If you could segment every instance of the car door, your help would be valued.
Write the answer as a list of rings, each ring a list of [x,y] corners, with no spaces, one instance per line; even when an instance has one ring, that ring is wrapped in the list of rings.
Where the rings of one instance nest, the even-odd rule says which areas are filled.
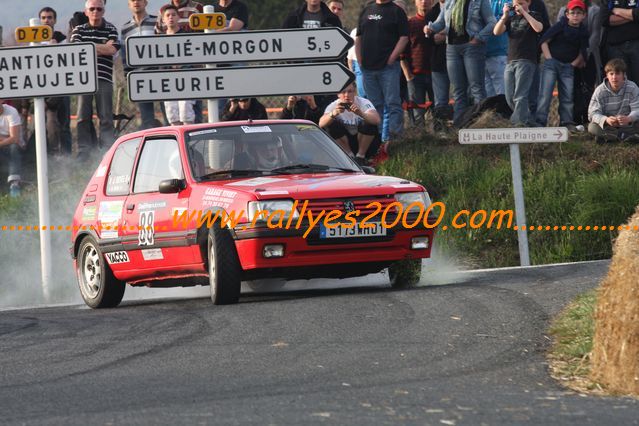
[[[126,200],[123,213],[126,234],[122,242],[135,265],[141,265],[141,275],[149,275],[143,271],[151,269],[163,276],[177,275],[195,261],[189,245],[188,231],[180,227],[176,229],[173,225],[174,212],[181,212],[188,209],[190,188],[173,193],[159,193],[160,182],[169,179],[181,179],[184,183],[184,173],[179,145],[175,136],[162,136],[147,139],[143,142],[134,173],[131,193]],[[130,279],[136,278],[132,275]]]

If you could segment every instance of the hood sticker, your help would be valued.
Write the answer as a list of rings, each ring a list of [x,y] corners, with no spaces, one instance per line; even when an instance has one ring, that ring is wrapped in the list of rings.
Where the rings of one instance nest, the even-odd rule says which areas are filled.
[[[246,180],[243,180],[227,184],[226,186],[257,186],[287,180],[283,178],[281,178],[258,177],[260,178],[254,178]]]

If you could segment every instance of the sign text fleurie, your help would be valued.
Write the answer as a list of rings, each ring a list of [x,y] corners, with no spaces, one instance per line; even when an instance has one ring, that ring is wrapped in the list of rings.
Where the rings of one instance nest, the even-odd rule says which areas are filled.
[[[0,99],[45,97],[92,93],[97,92],[97,68],[95,46],[91,43],[76,43],[72,44],[59,44],[43,46],[8,48],[0,48]]]

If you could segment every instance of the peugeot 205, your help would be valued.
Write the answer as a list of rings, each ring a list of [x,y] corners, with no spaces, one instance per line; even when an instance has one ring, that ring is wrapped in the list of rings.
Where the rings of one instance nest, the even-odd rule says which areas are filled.
[[[374,175],[371,168],[361,168],[323,131],[310,121],[289,120],[236,122],[156,128],[129,134],[119,138],[105,155],[84,190],[74,215],[71,252],[81,294],[87,305],[93,308],[114,307],[121,302],[126,286],[177,286],[210,285],[212,301],[216,304],[238,303],[242,281],[266,278],[295,279],[355,277],[388,269],[391,286],[406,287],[419,282],[421,259],[430,256],[436,222],[428,192],[423,186],[401,178]]]

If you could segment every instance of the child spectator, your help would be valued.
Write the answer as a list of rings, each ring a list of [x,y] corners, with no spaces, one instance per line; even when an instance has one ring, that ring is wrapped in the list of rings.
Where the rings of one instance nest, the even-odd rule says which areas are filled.
[[[514,0],[513,5],[505,4],[503,8],[503,14],[495,26],[493,32],[497,36],[507,31],[509,39],[508,60],[504,75],[505,96],[508,104],[513,111],[510,120],[513,125],[528,125],[530,120],[528,96],[536,64],[537,54],[537,36],[543,29],[539,14],[533,11],[529,11],[530,0]],[[514,7],[514,16],[510,15]]]
[[[557,83],[559,92],[559,107],[560,125],[568,127],[570,131],[576,131],[573,120],[573,105],[574,67],[584,68],[587,56],[588,40],[588,32],[586,27],[582,22],[586,15],[586,7],[583,0],[570,0],[566,8],[566,14],[562,19],[545,32],[540,41],[542,50],[545,60],[542,71],[540,87],[540,102],[537,109],[536,122],[542,126],[546,126],[555,83]]]
[[[259,120],[268,118],[266,110],[263,104],[262,104],[255,98],[242,98],[238,99],[234,98],[228,101],[221,116],[221,121]]]
[[[588,112],[589,122],[588,131],[596,137],[597,143],[603,143],[607,141],[620,141],[639,142],[639,87],[633,82],[626,79],[626,63],[622,60],[617,58],[609,61],[604,68],[606,78],[595,90],[591,99]]]
[[[313,95],[302,95],[298,96],[292,95],[288,97],[286,106],[282,110],[280,116],[281,119],[303,119],[311,121],[318,124],[323,111],[318,106]]]
[[[164,103],[168,122],[172,125],[190,124],[195,123],[194,100],[182,100],[178,101],[165,101]],[[161,10],[162,21],[166,29],[166,34],[169,35],[186,32],[180,27],[180,19],[177,6],[171,5],[166,5]]]

